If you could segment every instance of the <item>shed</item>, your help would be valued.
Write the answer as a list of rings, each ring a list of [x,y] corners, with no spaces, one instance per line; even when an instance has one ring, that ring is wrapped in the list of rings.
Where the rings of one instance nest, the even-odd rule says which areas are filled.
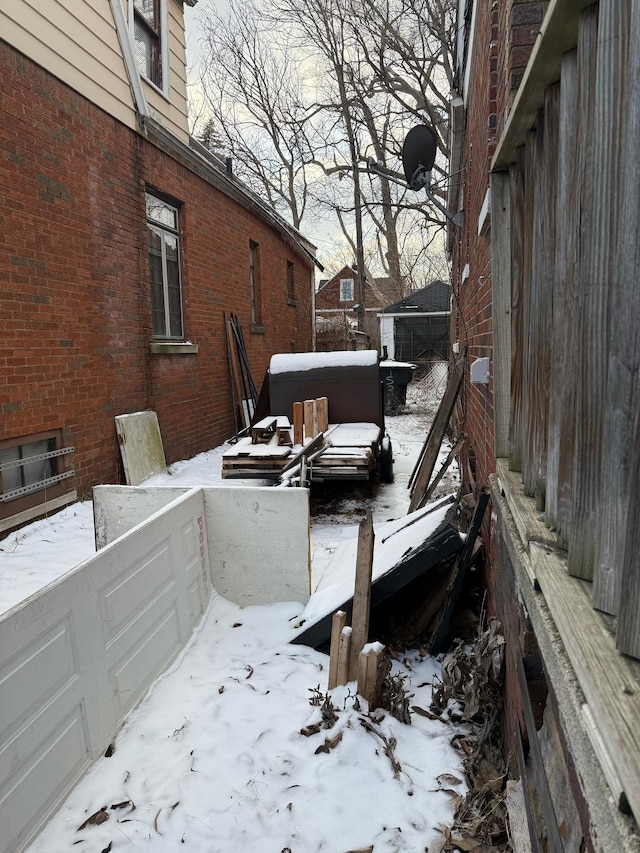
[[[451,291],[448,284],[440,280],[434,280],[430,284],[383,308],[379,313],[381,348],[387,347],[387,357],[397,360],[418,363],[436,360],[447,360],[449,349],[449,329],[451,306]]]

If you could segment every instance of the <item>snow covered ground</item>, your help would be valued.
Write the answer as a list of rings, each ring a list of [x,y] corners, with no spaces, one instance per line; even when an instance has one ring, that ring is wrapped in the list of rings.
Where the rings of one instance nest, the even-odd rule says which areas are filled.
[[[440,850],[441,826],[450,826],[457,794],[465,794],[460,757],[450,744],[456,725],[431,718],[426,712],[440,663],[414,649],[393,662],[393,672],[403,679],[413,710],[410,726],[387,713],[369,712],[365,702],[356,699],[354,683],[334,690],[324,708],[329,658],[315,650],[290,643],[303,605],[288,603],[242,609],[215,595],[204,618],[185,650],[128,718],[115,743],[113,753],[95,764],[29,849],[29,853],[76,849],[100,853],[131,850],[166,851],[190,850],[196,853],[293,853],[367,851],[386,853]],[[409,385],[407,414],[388,419],[387,427],[394,444],[395,483],[350,490],[344,501],[327,495],[313,508],[312,537],[314,572],[321,572],[339,543],[357,536],[357,523],[370,505],[376,523],[405,515],[409,500],[407,483],[434,412],[433,403]],[[94,551],[91,502],[77,504],[0,541],[0,610],[10,607],[79,563]],[[221,448],[176,465],[152,482],[174,486],[220,484]],[[448,477],[438,493],[450,493],[453,485]]]

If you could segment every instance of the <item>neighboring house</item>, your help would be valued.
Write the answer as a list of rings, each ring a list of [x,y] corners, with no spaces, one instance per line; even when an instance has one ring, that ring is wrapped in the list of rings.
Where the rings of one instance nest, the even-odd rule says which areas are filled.
[[[387,306],[379,313],[381,349],[386,347],[388,358],[403,361],[422,363],[438,360],[447,361],[449,357],[449,332],[451,308],[451,290],[448,284],[440,280],[435,280],[426,287],[415,291],[406,297]]]
[[[489,490],[491,502],[484,519],[485,575],[489,590],[488,611],[500,618],[506,638],[505,733],[513,802],[519,790],[538,851],[638,851],[640,810],[640,431],[640,290],[637,285],[640,238],[640,170],[638,166],[640,67],[640,4],[626,0],[527,2],[500,0],[491,4],[460,0],[456,65],[457,94],[452,104],[451,210],[465,209],[463,230],[449,229],[453,288],[452,338],[468,359],[454,425],[468,437],[461,463],[464,492]],[[476,368],[471,382],[471,364],[488,359],[488,377]]]
[[[312,348],[314,247],[235,179],[229,168],[188,135],[183,1],[179,0],[14,0],[0,9],[0,169],[2,232],[0,247],[2,339],[0,346],[0,532],[87,494],[94,483],[122,481],[122,471],[113,416],[147,408],[157,411],[168,463],[214,447],[234,432],[224,315],[234,313],[242,325],[250,364],[259,384],[273,353]]]
[[[345,266],[331,278],[322,280],[315,296],[315,311],[317,332],[316,345],[319,350],[323,348],[323,337],[329,335],[332,341],[337,339],[336,328],[344,329],[343,346],[331,346],[327,343],[327,348],[339,349],[346,348],[378,348],[379,342],[378,312],[388,301],[393,291],[392,281],[387,278],[379,278],[375,279],[365,276],[364,286],[361,292],[357,272],[351,267]],[[358,329],[358,320],[364,302],[363,328],[357,335],[351,330]],[[319,321],[329,321],[330,327]]]

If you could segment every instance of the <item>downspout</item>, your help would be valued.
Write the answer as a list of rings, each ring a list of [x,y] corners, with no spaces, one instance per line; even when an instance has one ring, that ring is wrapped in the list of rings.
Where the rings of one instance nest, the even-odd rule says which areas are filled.
[[[149,108],[145,97],[141,79],[135,60],[128,26],[120,0],[110,0],[111,9],[122,52],[124,62],[134,101],[134,106],[139,129],[144,132],[146,121],[150,116]]]

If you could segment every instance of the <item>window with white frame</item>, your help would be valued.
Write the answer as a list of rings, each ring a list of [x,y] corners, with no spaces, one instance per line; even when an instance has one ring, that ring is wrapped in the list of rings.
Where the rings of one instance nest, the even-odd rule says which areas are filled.
[[[164,90],[165,75],[163,71],[164,59],[164,0],[131,0],[131,6],[130,17],[133,36],[135,60],[139,73],[159,89]]]
[[[178,208],[171,204],[147,192],[146,197],[147,231],[148,235],[148,252],[151,286],[152,327],[154,337],[159,338],[182,340],[184,336],[183,323],[180,266],[180,246]]]
[[[353,279],[340,279],[340,301],[344,302],[349,301],[353,301],[354,297],[354,283]]]

